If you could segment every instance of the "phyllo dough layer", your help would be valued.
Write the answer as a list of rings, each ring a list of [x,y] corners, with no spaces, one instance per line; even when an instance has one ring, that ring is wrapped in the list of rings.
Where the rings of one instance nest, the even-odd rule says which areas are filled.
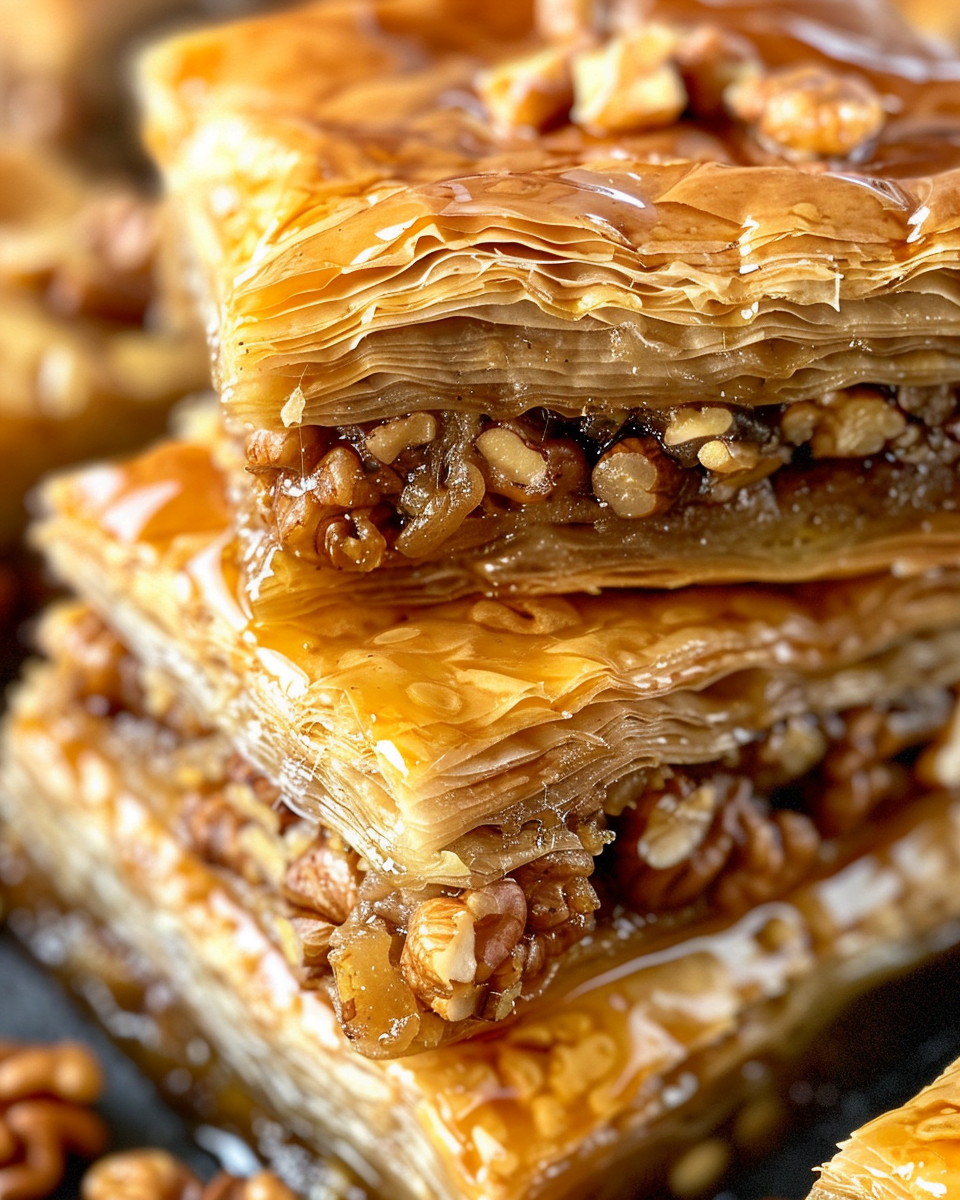
[[[420,601],[516,589],[528,594],[741,580],[781,582],[868,573],[920,554],[932,565],[958,562],[958,315],[960,62],[913,36],[883,0],[853,5],[767,0],[758,5],[677,0],[642,5],[464,4],[451,0],[341,0],[172,40],[149,53],[142,71],[148,138],[163,171],[211,330],[218,386],[232,430],[246,434],[248,513],[262,525],[252,553],[269,590],[359,588],[379,599],[399,587]]]
[[[954,576],[880,577],[806,589],[706,589],[683,594],[618,592],[538,601],[467,600],[426,609],[372,608],[346,600],[284,622],[246,611],[232,548],[231,517],[224,482],[202,440],[170,441],[125,465],[100,467],[56,480],[45,489],[47,515],[35,535],[59,575],[97,610],[148,665],[173,678],[211,725],[222,728],[247,758],[277,784],[296,808],[321,818],[381,870],[456,885],[489,880],[541,853],[580,845],[571,827],[602,810],[610,787],[631,773],[636,779],[663,765],[711,762],[791,715],[870,703],[916,681],[952,682],[956,650],[928,650],[933,641],[954,645],[960,598]]]
[[[726,925],[705,926],[694,939],[662,942],[638,955],[623,946],[603,967],[569,977],[561,995],[492,1036],[394,1061],[372,1061],[353,1054],[322,991],[304,992],[241,889],[185,847],[157,809],[140,753],[91,732],[104,719],[64,695],[51,668],[36,667],[20,690],[7,726],[2,806],[13,833],[43,867],[62,896],[108,923],[182,998],[217,1051],[289,1121],[320,1144],[331,1140],[378,1171],[389,1194],[435,1200],[507,1200],[574,1194],[591,1180],[612,1191],[650,1162],[665,1138],[694,1137],[736,1101],[735,1079],[744,1060],[778,1048],[832,1013],[841,1000],[883,972],[915,960],[932,940],[941,942],[960,910],[951,878],[960,864],[956,800],[940,792],[875,827],[868,849],[824,878]]]
[[[820,1169],[820,1180],[811,1191],[809,1200],[924,1200],[928,1197],[950,1198],[960,1190],[960,1062],[953,1062],[936,1080],[905,1104],[878,1117],[854,1132],[849,1140],[840,1144],[839,1153]]]
[[[893,674],[867,705],[801,713],[751,737],[744,729],[738,749],[696,766],[662,768],[614,790],[603,811],[566,826],[572,845],[554,850],[547,841],[507,874],[466,888],[394,877],[362,857],[334,830],[298,815],[227,737],[215,731],[162,675],[138,660],[89,609],[71,606],[51,612],[40,627],[40,643],[56,667],[46,684],[73,715],[76,738],[124,765],[131,784],[188,850],[217,868],[264,924],[304,987],[328,989],[344,1031],[357,1050],[371,1057],[397,1057],[477,1034],[563,987],[571,975],[605,968],[611,958],[702,932],[703,926],[732,921],[861,855],[876,835],[872,829],[948,780],[960,733],[960,713],[953,693],[936,681],[956,676],[956,639],[932,638],[921,648],[928,667],[917,680],[906,657],[869,665],[880,681]],[[855,693],[840,686],[833,693],[847,706]],[[486,832],[489,850],[498,850],[493,831]],[[931,667],[953,655],[953,667]]]

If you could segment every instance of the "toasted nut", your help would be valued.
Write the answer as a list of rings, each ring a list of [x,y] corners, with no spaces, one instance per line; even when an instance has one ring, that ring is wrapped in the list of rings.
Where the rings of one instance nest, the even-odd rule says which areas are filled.
[[[672,447],[691,441],[719,437],[729,431],[733,424],[733,415],[730,410],[721,406],[698,408],[681,408],[674,413],[663,435],[664,446]]]
[[[701,447],[698,453],[698,459],[705,468],[719,474],[732,474],[736,472],[750,470],[758,464],[760,457],[758,445],[752,443],[711,440]]]
[[[218,1173],[203,1190],[202,1200],[298,1200],[295,1195],[274,1173],[267,1171],[262,1171],[248,1179],[240,1178],[224,1172]]]
[[[402,452],[408,449],[425,445],[433,441],[437,435],[437,420],[432,414],[420,412],[406,417],[395,419],[377,427],[367,435],[365,442],[367,451],[381,462],[388,465],[393,463]]]
[[[543,484],[547,477],[547,462],[544,455],[528,446],[518,434],[507,428],[495,428],[486,431],[478,437],[476,444],[488,464],[511,482],[525,488],[535,488]]]
[[[673,503],[679,488],[680,470],[661,450],[655,439],[648,438],[629,438],[617,444],[602,457],[593,469],[592,482],[594,493],[620,517],[638,519],[666,511]]]
[[[358,856],[341,842],[334,834],[324,831],[319,834],[310,848],[292,863],[285,875],[282,889],[285,896],[299,907],[318,913],[334,924],[342,924],[356,904],[358,884]]]
[[[680,116],[687,104],[687,96],[679,71],[670,59],[678,43],[678,35],[666,25],[651,23],[611,38],[599,49],[582,51],[573,58],[574,100],[571,120],[596,136],[668,126]]]
[[[562,47],[550,47],[523,58],[501,64],[477,76],[476,88],[486,105],[495,126],[505,132],[525,128],[540,130],[566,114],[573,101],[573,82],[570,52]]]
[[[83,1200],[201,1200],[202,1184],[190,1170],[165,1151],[158,1149],[145,1149],[110,1155],[96,1162],[84,1175],[81,1190]]]
[[[3,1113],[3,1123],[22,1148],[23,1161],[0,1168],[0,1199],[5,1200],[29,1200],[48,1195],[58,1185],[64,1174],[66,1152],[71,1151],[89,1158],[102,1153],[107,1143],[107,1131],[99,1117],[88,1109],[54,1100],[21,1100]]]
[[[705,24],[697,27],[682,38],[676,52],[675,59],[688,94],[690,107],[697,116],[709,118],[722,114],[724,106],[723,98],[727,89],[759,72],[760,64],[755,52],[747,40],[717,25]]]
[[[773,150],[799,160],[821,158],[849,158],[870,144],[882,131],[886,117],[882,99],[866,79],[852,74],[840,74],[817,65],[779,70],[767,75],[755,75],[733,85],[726,93],[725,101],[732,114],[751,125],[757,138]]]
[[[638,857],[655,869],[662,870],[675,866],[690,856],[707,835],[720,801],[718,789],[708,782],[698,787],[688,795],[679,797],[671,793],[665,793],[650,813],[644,831],[637,844],[636,850]]]
[[[326,447],[328,439],[324,432],[315,426],[302,426],[282,431],[257,430],[247,438],[246,453],[249,469],[253,471],[272,470],[287,470],[299,475],[308,475],[314,471]]]
[[[22,1047],[0,1060],[0,1103],[8,1104],[29,1097],[50,1096],[78,1104],[92,1104],[100,1096],[103,1084],[102,1074],[98,1061],[85,1046],[75,1043],[64,1043],[59,1045]]]
[[[415,909],[410,919],[400,964],[402,974],[421,1001],[447,1020],[453,1021],[465,1019],[478,1011],[482,985],[504,964],[522,936],[526,919],[526,903],[520,887],[512,880],[506,879],[484,888],[466,891],[458,897],[438,897],[424,901]]]
[[[455,533],[474,509],[482,502],[485,492],[485,481],[479,469],[471,463],[457,462],[451,468],[443,487],[433,490],[422,505],[417,497],[415,516],[410,520],[396,540],[395,549],[409,558],[418,558],[434,550]],[[401,505],[407,500],[408,495],[417,489],[409,483],[401,496]]]
[[[880,453],[887,441],[897,437],[906,428],[906,418],[900,410],[882,396],[865,387],[826,395],[817,425],[810,446],[817,457],[849,457],[858,458]]]
[[[339,509],[372,508],[380,501],[380,492],[373,483],[369,481],[364,471],[358,455],[352,448],[341,445],[333,448],[323,457],[312,476],[312,497],[315,504],[328,506]]]
[[[807,403],[800,403],[789,406],[784,412],[781,418],[781,431],[786,441],[798,446],[810,441],[816,429],[820,416],[820,411],[815,404]]]
[[[331,517],[318,525],[315,542],[317,555],[337,569],[362,573],[367,573],[379,567],[388,548],[386,539],[366,512],[355,511],[350,514]]]

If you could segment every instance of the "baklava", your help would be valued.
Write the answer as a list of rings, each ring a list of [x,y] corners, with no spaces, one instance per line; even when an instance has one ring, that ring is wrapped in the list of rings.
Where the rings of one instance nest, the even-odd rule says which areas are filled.
[[[960,1063],[954,1062],[932,1083],[904,1105],[881,1115],[854,1132],[849,1140],[841,1144],[838,1154],[820,1169],[820,1179],[811,1192],[809,1200],[924,1200],[928,1197],[952,1197],[960,1187]]]
[[[958,62],[913,35],[886,4],[770,0],[762,5],[671,0],[654,3],[459,3],[454,0],[338,0],[165,43],[147,56],[141,75],[148,141],[161,167],[216,350],[216,378],[237,458],[237,505],[247,519],[250,587],[257,600],[307,604],[330,590],[382,600],[402,593],[414,602],[477,592],[545,593],[742,580],[790,581],[957,562],[957,267]]]
[[[224,1058],[312,1141],[343,1149],[395,1195],[451,1200],[511,1200],[612,1193],[735,1105],[744,1061],[790,1044],[856,989],[956,936],[960,850],[960,519],[958,62],[916,37],[885,4],[673,2],[330,0],[285,14],[180,36],[147,53],[141,72],[148,138],[167,186],[169,251],[206,317],[220,404],[195,405],[151,452],[55,477],[40,491],[34,541],[78,602],[51,612],[5,728],[1,802],[11,829],[65,898],[112,926],[178,994]]]
[[[93,181],[55,154],[8,140],[0,143],[3,192],[0,201],[0,440],[5,465],[0,490],[0,546],[8,551],[25,524],[24,495],[43,473],[72,461],[129,450],[161,434],[171,405],[190,389],[203,387],[208,376],[206,349],[194,318],[175,297],[179,284],[164,284],[161,243],[162,214],[159,206],[129,185],[110,180]]]

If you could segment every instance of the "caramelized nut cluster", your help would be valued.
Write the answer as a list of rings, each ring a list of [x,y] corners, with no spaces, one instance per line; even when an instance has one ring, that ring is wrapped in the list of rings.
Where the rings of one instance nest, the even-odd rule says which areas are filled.
[[[520,995],[543,987],[563,953],[594,930],[600,901],[591,879],[595,867],[592,851],[556,851],[514,871],[511,876],[483,887],[455,892],[438,888],[398,890],[370,871],[359,890],[357,906],[346,922],[334,932],[330,956],[344,1026],[349,1036],[369,1054],[406,1048],[414,1036],[441,1039],[442,1030],[430,1022],[500,1021],[511,1013]],[[397,1016],[389,1036],[381,1033],[383,1004]],[[593,839],[584,833],[583,841],[597,853],[607,839],[602,834]]]
[[[619,895],[638,912],[666,912],[703,900],[724,912],[737,913],[792,890],[815,865],[822,839],[840,837],[857,828],[880,804],[899,801],[911,787],[911,769],[897,757],[930,741],[947,725],[956,700],[944,689],[932,688],[911,695],[902,705],[855,709],[822,718],[808,716],[785,721],[735,756],[729,767],[667,772],[650,779],[634,805],[620,819],[613,855]]]
[[[88,1107],[97,1100],[103,1087],[99,1062],[85,1047],[71,1042],[45,1046],[0,1043],[0,1200],[31,1200],[51,1194],[63,1178],[68,1152],[91,1158],[103,1153],[107,1140],[107,1130],[98,1116]]]
[[[96,1163],[85,1175],[82,1185],[82,1200],[297,1200],[295,1195],[273,1172],[263,1171],[245,1180],[222,1171],[205,1186],[193,1172],[166,1152],[158,1149],[144,1149],[107,1156]]]
[[[247,464],[255,477],[262,516],[286,550],[341,570],[367,572],[385,564],[426,558],[461,535],[470,545],[472,522],[536,504],[544,521],[587,523],[604,520],[608,514],[624,520],[644,520],[690,504],[720,504],[790,465],[795,474],[807,469],[810,459],[864,459],[883,453],[905,463],[954,463],[960,456],[960,431],[953,388],[882,388],[863,385],[793,404],[753,410],[714,403],[676,408],[635,410],[617,424],[593,417],[571,419],[540,409],[511,420],[494,421],[463,413],[418,413],[369,426],[324,430],[312,426],[280,432],[257,431],[247,442]]]
[[[672,126],[683,116],[714,122],[723,115],[743,123],[761,149],[794,161],[855,159],[863,155],[881,134],[887,118],[883,100],[866,77],[813,64],[767,71],[749,41],[714,24],[672,25],[643,18],[634,5],[598,0],[540,0],[537,6],[537,29],[547,45],[538,51],[482,72],[475,84],[499,133],[507,137],[520,131],[543,132],[567,119],[593,137],[612,137]]]

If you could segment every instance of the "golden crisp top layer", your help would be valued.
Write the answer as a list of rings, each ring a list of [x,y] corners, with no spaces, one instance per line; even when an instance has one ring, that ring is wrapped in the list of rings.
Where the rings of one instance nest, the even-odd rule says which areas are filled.
[[[821,1180],[811,1194],[811,1200],[911,1200],[921,1197],[951,1197],[960,1193],[960,1143],[958,1117],[960,1106],[960,1065],[960,1060],[949,1066],[932,1084],[903,1106],[882,1115],[855,1132],[832,1161],[821,1168]]]
[[[573,413],[643,395],[649,402],[711,397],[757,403],[796,398],[798,371],[805,391],[874,376],[932,381],[958,371],[945,341],[960,330],[954,273],[960,246],[960,63],[918,41],[881,0],[838,5],[827,1],[543,3],[535,15],[523,0],[329,0],[297,11],[174,39],[148,54],[141,74],[149,143],[178,202],[216,328],[221,389],[232,415],[255,425],[334,424],[438,405],[514,413],[540,403]]]

